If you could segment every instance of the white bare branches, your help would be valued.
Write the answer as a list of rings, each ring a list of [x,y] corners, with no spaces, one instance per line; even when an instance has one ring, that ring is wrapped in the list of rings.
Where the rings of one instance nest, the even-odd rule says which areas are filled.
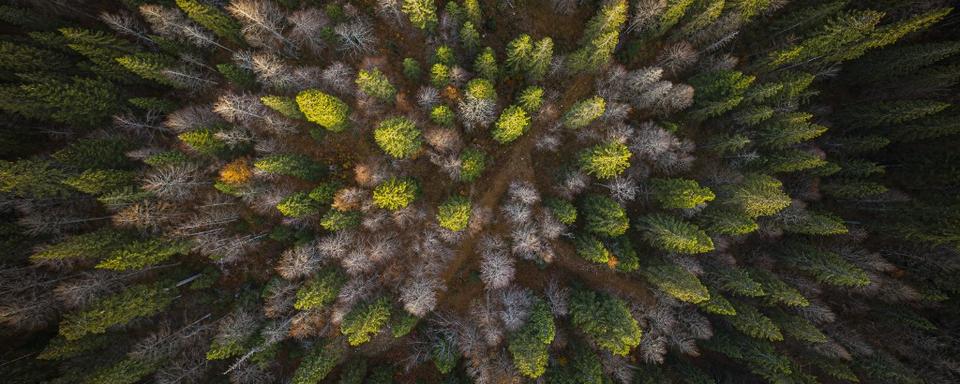
[[[354,71],[347,65],[339,61],[331,64],[322,71],[321,78],[324,84],[342,94],[347,94],[351,92],[354,85],[353,79],[354,77]]]
[[[152,192],[159,198],[172,201],[185,201],[193,197],[197,189],[208,184],[192,165],[177,164],[164,167],[153,171],[144,178],[143,187],[146,190]]]
[[[193,130],[198,128],[207,127],[215,124],[222,120],[208,107],[195,105],[182,108],[169,114],[164,125],[176,133],[181,133]]]
[[[292,47],[292,43],[284,36],[282,32],[286,25],[286,17],[281,8],[271,1],[253,0],[232,0],[230,4],[225,7],[226,11],[236,18],[243,25],[241,32],[248,43],[253,46],[258,47],[288,50]]]
[[[421,276],[413,276],[401,289],[400,296],[400,300],[403,304],[406,311],[411,314],[418,317],[423,317],[435,308],[437,303],[437,295],[443,284],[438,279]]]
[[[637,134],[630,144],[630,151],[640,159],[650,162],[653,167],[663,172],[669,173],[681,171],[687,169],[692,165],[694,158],[692,154],[695,145],[691,141],[678,139],[675,135],[652,122],[647,122],[642,125]]]
[[[358,56],[371,53],[374,50],[377,40],[370,22],[364,18],[358,17],[350,21],[338,24],[334,29],[334,33],[339,37],[339,49],[353,56]]]
[[[481,256],[480,267],[480,276],[485,285],[485,289],[492,290],[499,289],[507,287],[513,280],[515,273],[515,260],[507,253],[507,246],[503,239],[499,237],[488,236],[481,239],[479,251]]]
[[[326,44],[323,38],[323,30],[328,26],[330,22],[328,18],[321,10],[312,7],[295,11],[289,16],[287,20],[291,26],[288,36],[291,41],[299,46],[303,50],[319,55]]]
[[[318,270],[324,258],[314,244],[297,245],[283,252],[279,261],[276,267],[278,274],[285,279],[294,280],[306,278],[310,276]]]

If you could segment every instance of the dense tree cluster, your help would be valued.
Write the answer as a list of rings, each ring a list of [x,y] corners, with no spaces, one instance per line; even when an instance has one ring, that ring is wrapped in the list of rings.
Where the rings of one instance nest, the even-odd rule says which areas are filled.
[[[0,347],[0,378],[9,383],[664,383],[960,383],[957,317],[960,313],[960,109],[955,105],[960,77],[960,23],[947,0],[631,0],[522,2],[509,0],[9,0],[0,6]]]

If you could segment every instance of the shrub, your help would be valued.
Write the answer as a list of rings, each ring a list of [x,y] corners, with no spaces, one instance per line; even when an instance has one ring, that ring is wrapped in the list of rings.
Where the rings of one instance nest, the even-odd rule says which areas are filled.
[[[419,191],[419,187],[416,181],[410,178],[392,178],[381,183],[374,189],[373,196],[374,203],[377,207],[390,210],[398,210],[404,208],[417,198]]]
[[[349,112],[349,107],[344,102],[337,98],[327,94],[319,90],[309,89],[301,92],[297,95],[295,100],[300,110],[308,121],[315,123],[333,132],[340,132],[344,130],[348,127],[347,116]]]
[[[396,158],[409,158],[418,152],[422,144],[421,133],[414,123],[408,119],[403,117],[394,117],[381,122],[374,132],[374,137],[376,142],[381,149],[388,154]]]

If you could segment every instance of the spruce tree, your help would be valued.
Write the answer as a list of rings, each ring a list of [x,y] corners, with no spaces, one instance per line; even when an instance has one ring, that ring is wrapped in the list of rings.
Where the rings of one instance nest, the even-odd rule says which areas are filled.
[[[664,208],[693,208],[714,200],[715,196],[713,192],[708,188],[700,186],[695,180],[671,178],[672,179],[664,179],[656,178],[651,180],[651,186],[654,197],[660,204]]]
[[[601,179],[608,179],[619,175],[629,168],[632,155],[626,145],[618,142],[609,142],[611,143],[597,145],[591,148],[582,151],[579,155],[579,160],[581,168],[588,174]]]
[[[294,304],[295,309],[303,311],[322,308],[327,305],[332,303],[336,298],[338,293],[347,279],[336,268],[324,268],[297,290],[296,295],[296,300]]]
[[[516,105],[512,105],[506,108],[500,116],[491,132],[494,139],[501,144],[507,144],[514,141],[521,136],[528,130],[530,123],[530,119],[525,110]]]
[[[552,313],[546,303],[541,300],[537,299],[533,305],[530,316],[525,324],[515,333],[509,339],[508,347],[516,367],[521,374],[530,378],[540,377],[545,372],[548,361],[548,347],[553,341],[555,334],[555,326]]]
[[[392,85],[387,77],[378,69],[375,68],[371,70],[359,70],[355,83],[362,93],[386,103],[393,103],[396,92],[396,88]]]
[[[433,30],[438,21],[436,9],[436,6],[433,0],[403,0],[402,10],[408,17],[411,23],[418,28],[424,30]]]
[[[348,337],[348,341],[351,346],[356,346],[368,342],[372,336],[379,332],[383,326],[389,322],[390,316],[390,310],[388,301],[382,297],[373,301],[358,304],[345,316],[340,327],[341,333]]]
[[[374,133],[374,138],[379,147],[388,154],[396,158],[409,158],[415,155],[421,147],[422,143],[420,130],[416,127],[414,123],[408,119],[403,117],[395,117],[383,121],[379,124]]]
[[[584,221],[584,228],[588,231],[602,236],[613,237],[623,235],[629,227],[629,220],[624,209],[615,201],[605,196],[601,195],[591,194],[584,198],[581,203],[581,210]]]
[[[581,288],[573,291],[570,300],[570,319],[573,325],[590,337],[597,345],[616,355],[624,356],[630,353],[630,350],[638,346],[641,340],[642,332],[637,322],[630,313],[625,303],[621,300],[605,293],[597,292]]]
[[[638,228],[643,234],[644,239],[654,247],[670,252],[685,254],[694,254],[710,252],[715,248],[712,239],[698,227],[683,220],[666,214],[650,214],[639,219]]]
[[[348,121],[349,107],[341,100],[331,95],[325,93],[319,90],[311,89],[300,92],[296,97],[296,102],[300,110],[308,121],[316,123],[333,132],[340,132],[344,130],[348,127]]]
[[[577,129],[582,128],[588,125],[596,119],[603,115],[605,111],[606,103],[604,99],[599,96],[595,96],[581,101],[575,104],[564,114],[563,119],[564,126],[571,129]]]
[[[237,44],[242,42],[240,35],[240,24],[224,12],[212,5],[196,0],[176,0],[177,6],[182,9],[187,16],[202,26],[208,29],[220,37]]]
[[[319,180],[326,172],[323,166],[315,162],[306,156],[298,154],[276,154],[269,155],[255,162],[254,167],[259,170],[266,173],[271,174],[295,177],[310,181]]]
[[[155,315],[172,303],[177,291],[171,288],[168,282],[158,282],[156,283],[135,285],[116,294],[102,298],[93,303],[89,308],[82,311],[66,314],[60,324],[59,334],[68,340],[76,340],[90,334],[101,334],[106,332],[109,327],[124,325],[137,318]]]

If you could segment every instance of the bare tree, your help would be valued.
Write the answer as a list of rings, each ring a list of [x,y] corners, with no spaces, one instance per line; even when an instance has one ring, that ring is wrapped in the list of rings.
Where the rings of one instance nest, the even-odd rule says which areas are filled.
[[[695,64],[698,58],[698,53],[694,47],[689,43],[685,41],[679,41],[664,48],[657,57],[657,61],[658,65],[675,74],[683,71]]]
[[[518,330],[526,321],[529,316],[531,307],[533,303],[533,293],[526,289],[514,287],[509,287],[498,292],[498,298],[502,306],[499,315],[506,329],[511,332]]]
[[[362,17],[358,17],[350,21],[338,24],[334,28],[334,33],[338,36],[340,44],[339,49],[351,55],[358,56],[371,53],[376,45],[376,37],[369,21]]]
[[[194,166],[186,164],[179,164],[168,166],[154,170],[147,174],[142,185],[144,189],[153,193],[159,198],[172,201],[185,201],[191,198],[195,195],[197,189],[208,184],[199,173]]]
[[[551,278],[548,283],[544,291],[547,300],[551,307],[551,311],[555,316],[562,317],[566,316],[568,313],[568,306],[570,290],[566,287],[560,285],[559,281],[555,278]]]
[[[417,103],[423,110],[427,112],[431,111],[433,107],[437,105],[440,101],[440,94],[438,89],[434,87],[430,86],[423,86],[418,89],[417,95]]]
[[[626,32],[632,32],[641,33],[649,31],[656,27],[656,19],[666,10],[667,4],[667,0],[639,0],[635,5],[634,12],[627,25]]]
[[[406,311],[415,316],[419,317],[423,317],[435,308],[438,299],[437,295],[443,284],[435,278],[424,276],[413,276],[401,289],[400,296],[400,300],[403,304]]]
[[[343,94],[349,93],[352,91],[354,84],[353,80],[354,72],[349,66],[341,62],[338,61],[331,64],[324,69],[321,75],[323,82],[328,86]]]
[[[251,0],[233,0],[224,8],[243,25],[241,31],[246,41],[253,46],[286,50],[292,49],[292,44],[282,33],[286,23],[286,16],[281,9],[273,1]]]
[[[495,113],[496,105],[494,101],[485,99],[480,99],[469,97],[465,97],[458,105],[458,110],[465,127],[469,130],[479,127],[483,127],[487,126],[493,122],[495,118]]]
[[[256,75],[258,82],[266,86],[279,91],[287,90],[293,87],[296,82],[295,73],[290,66],[283,61],[280,57],[269,53],[257,53],[250,56],[250,68]]]
[[[286,250],[282,253],[276,267],[277,272],[285,279],[294,280],[306,278],[310,276],[318,270],[323,260],[322,256],[314,244],[305,244],[296,246]]]
[[[515,260],[509,256],[505,244],[501,238],[497,237],[486,237],[481,240],[480,249],[481,260],[480,263],[480,276],[485,285],[485,289],[493,290],[507,287],[514,278],[515,270],[514,264]]]
[[[133,37],[149,45],[154,46],[155,42],[147,36],[146,28],[141,24],[139,20],[126,11],[122,10],[117,13],[101,12],[99,18],[112,29],[121,34]]]
[[[208,107],[192,105],[187,107],[182,108],[169,114],[164,124],[170,129],[177,133],[181,133],[193,130],[198,128],[210,126],[222,120]]]

